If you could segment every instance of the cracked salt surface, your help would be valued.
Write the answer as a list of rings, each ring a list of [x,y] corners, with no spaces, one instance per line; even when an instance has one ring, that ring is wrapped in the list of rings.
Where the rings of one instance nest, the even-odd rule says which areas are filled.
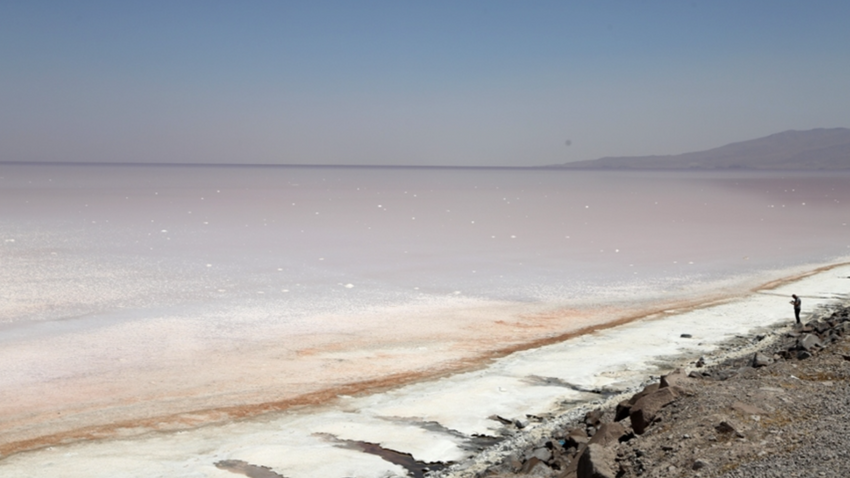
[[[456,467],[440,472],[443,477],[466,477],[498,460],[509,446],[548,432],[559,420],[530,425],[524,432],[476,455],[473,435],[503,436],[501,423],[489,417],[496,415],[510,419],[556,412],[568,417],[578,414],[582,404],[600,403],[604,396],[580,390],[624,392],[641,384],[649,374],[657,374],[713,351],[737,336],[791,322],[791,310],[784,298],[795,292],[804,298],[807,311],[846,298],[850,266],[843,265],[773,289],[693,310],[662,314],[543,347],[509,354],[482,369],[409,385],[362,397],[342,397],[327,406],[266,415],[257,418],[174,433],[151,433],[135,438],[76,443],[10,456],[0,462],[0,476],[11,478],[60,476],[67,477],[234,477],[233,472],[215,463],[260,467],[289,478],[356,476],[370,478],[408,475],[406,470],[375,455],[338,445],[335,440],[375,443],[392,450],[408,453],[421,462],[461,462]]]

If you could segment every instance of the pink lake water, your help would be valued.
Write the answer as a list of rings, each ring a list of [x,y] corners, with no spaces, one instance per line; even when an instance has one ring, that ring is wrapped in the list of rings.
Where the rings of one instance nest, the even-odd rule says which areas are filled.
[[[586,172],[549,170],[0,165],[0,368],[0,455],[73,440],[132,434],[136,431],[185,429],[297,406],[323,404],[341,395],[370,391],[473,369],[496,356],[558,340],[586,328],[749,291],[762,283],[846,259],[850,253],[850,172]]]

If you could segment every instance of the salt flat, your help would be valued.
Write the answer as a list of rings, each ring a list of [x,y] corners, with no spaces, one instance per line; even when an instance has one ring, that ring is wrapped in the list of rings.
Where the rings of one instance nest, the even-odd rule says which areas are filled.
[[[793,313],[786,299],[793,292],[803,297],[807,311],[847,297],[850,266],[842,265],[774,288],[689,311],[660,314],[558,343],[510,354],[478,370],[407,385],[380,393],[354,397],[343,396],[323,406],[294,410],[185,431],[164,433],[153,432],[133,438],[83,442],[13,455],[0,461],[0,472],[5,477],[39,477],[43,476],[90,477],[142,476],[227,477],[234,473],[214,466],[223,460],[238,460],[264,467],[289,478],[362,476],[367,477],[405,476],[405,469],[351,447],[349,442],[367,442],[412,455],[421,462],[461,461],[475,454],[473,435],[501,436],[501,424],[489,417],[496,415],[510,419],[525,419],[527,414],[567,413],[577,405],[601,399],[591,391],[627,391],[645,378],[714,351],[734,337],[793,321]]]

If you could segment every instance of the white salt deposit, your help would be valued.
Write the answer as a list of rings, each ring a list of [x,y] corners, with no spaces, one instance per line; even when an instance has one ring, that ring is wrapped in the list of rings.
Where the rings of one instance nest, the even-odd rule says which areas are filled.
[[[56,434],[50,446],[90,426],[104,438],[39,449],[0,458],[0,476],[234,476],[215,463],[232,459],[270,468],[288,477],[404,476],[404,469],[357,449],[359,440],[410,453],[421,461],[461,460],[475,448],[470,434],[497,435],[501,425],[491,415],[513,419],[568,407],[598,397],[593,391],[626,389],[654,372],[659,358],[703,355],[731,336],[790,319],[789,292],[802,295],[807,310],[846,291],[847,268],[835,269],[770,292],[746,295],[754,285],[842,260],[847,250],[845,201],[850,201],[849,174],[720,173],[620,174],[495,171],[426,171],[299,169],[62,167],[61,175],[49,167],[4,166],[0,202],[0,450],[11,451],[26,440]],[[679,310],[565,341],[556,338],[580,329],[663,309]],[[729,301],[690,312],[692,303],[720,297]]]
[[[591,390],[624,391],[639,384],[649,373],[660,373],[710,352],[730,338],[789,322],[789,307],[785,300],[793,291],[805,299],[808,310],[845,298],[850,266],[842,266],[769,291],[678,314],[663,314],[544,347],[511,354],[482,369],[431,381],[422,382],[359,398],[343,397],[323,408],[292,411],[183,432],[149,434],[133,438],[81,443],[15,455],[0,462],[0,473],[5,477],[65,477],[166,476],[231,477],[213,465],[222,460],[239,460],[269,468],[286,477],[405,476],[403,468],[345,446],[346,442],[367,442],[412,455],[420,461],[460,461],[471,455],[472,434],[499,436],[500,423],[489,418],[494,414],[514,420],[551,411],[565,411],[577,401],[597,399]]]

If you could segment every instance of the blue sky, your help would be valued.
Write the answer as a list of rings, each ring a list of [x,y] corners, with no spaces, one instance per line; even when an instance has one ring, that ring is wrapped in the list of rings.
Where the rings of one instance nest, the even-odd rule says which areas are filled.
[[[531,166],[618,155],[669,154],[700,150],[792,129],[850,126],[850,27],[850,2],[728,1],[675,2],[671,1],[504,2],[491,0],[459,2],[347,1],[332,2],[188,1],[173,2],[7,1],[0,5],[0,161],[56,161]]]

